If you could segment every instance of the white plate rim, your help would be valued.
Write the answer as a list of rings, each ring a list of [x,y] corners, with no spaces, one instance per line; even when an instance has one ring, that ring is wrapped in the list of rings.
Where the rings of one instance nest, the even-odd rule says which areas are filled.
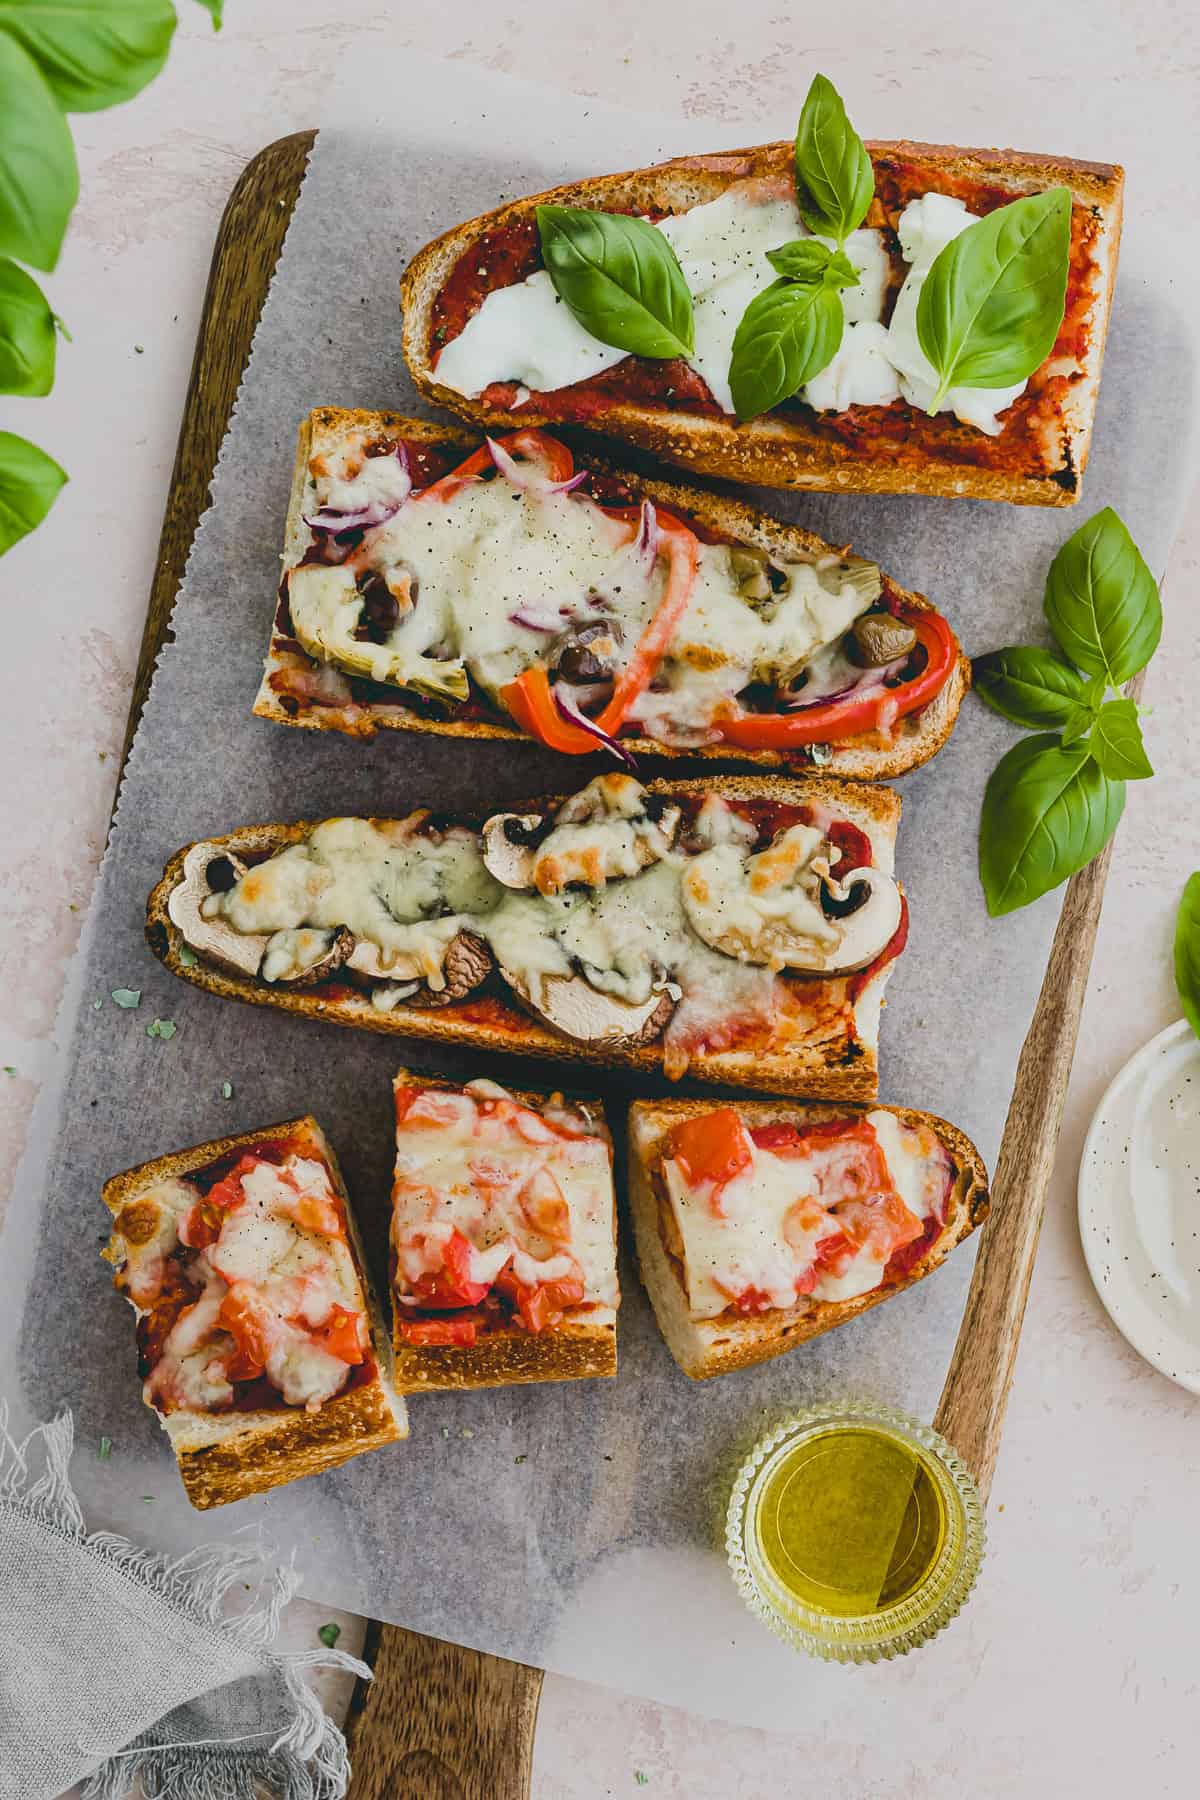
[[[1114,1102],[1130,1082],[1170,1046],[1194,1035],[1186,1017],[1173,1022],[1145,1043],[1122,1065],[1106,1088],[1094,1112],[1084,1140],[1077,1179],[1077,1217],[1084,1258],[1092,1284],[1114,1327],[1139,1355],[1172,1382],[1193,1394],[1200,1394],[1200,1375],[1189,1379],[1168,1368],[1160,1349],[1143,1340],[1137,1328],[1122,1317],[1118,1293],[1101,1278],[1098,1222],[1094,1201],[1096,1187],[1089,1174],[1094,1147]]]

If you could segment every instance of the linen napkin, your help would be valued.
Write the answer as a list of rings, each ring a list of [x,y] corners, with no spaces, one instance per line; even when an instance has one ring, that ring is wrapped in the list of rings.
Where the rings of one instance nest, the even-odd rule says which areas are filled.
[[[285,1800],[342,1800],[351,1774],[344,1738],[302,1680],[305,1667],[333,1666],[370,1678],[370,1668],[343,1652],[324,1648],[289,1656],[272,1652],[281,1611],[299,1583],[292,1565],[274,1567],[258,1545],[226,1541],[171,1560],[113,1533],[87,1533],[68,1476],[74,1428],[68,1412],[17,1441],[8,1429],[7,1407],[0,1402],[0,1800],[50,1800],[82,1780],[84,1800],[119,1800],[139,1788],[149,1800],[254,1800],[264,1792]],[[231,1614],[228,1600],[236,1583],[245,1604]]]

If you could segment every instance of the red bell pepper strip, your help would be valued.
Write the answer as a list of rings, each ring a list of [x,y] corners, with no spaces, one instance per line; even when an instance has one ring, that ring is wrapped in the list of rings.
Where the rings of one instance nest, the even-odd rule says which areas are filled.
[[[543,464],[551,481],[556,482],[569,479],[574,470],[574,459],[569,449],[556,439],[532,428],[526,428],[496,441],[512,455]],[[494,464],[486,442],[453,470],[414,496],[421,500],[435,499],[446,502],[452,500],[460,490]]]
[[[927,653],[926,665],[914,679],[897,688],[878,687],[784,713],[766,714],[747,712],[715,721],[722,739],[744,749],[787,749],[843,739],[909,715],[930,702],[947,682],[959,654],[959,645],[946,620],[938,613],[907,609],[896,615],[912,628]]]
[[[624,670],[618,678],[611,698],[593,723],[610,737],[617,734],[637,698],[649,684],[687,609],[698,565],[699,543],[692,529],[671,514],[657,512],[657,527],[668,561],[667,579],[662,598]],[[596,750],[596,739],[564,717],[555,703],[546,667],[536,663],[501,691],[501,700],[520,727],[547,745],[568,754],[590,754]],[[631,508],[603,508],[614,517],[629,517]]]

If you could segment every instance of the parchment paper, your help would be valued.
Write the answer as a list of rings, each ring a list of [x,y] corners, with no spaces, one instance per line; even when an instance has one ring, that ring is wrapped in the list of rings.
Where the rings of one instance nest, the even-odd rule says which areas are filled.
[[[640,164],[679,150],[720,148],[709,126],[649,120],[413,57],[385,132],[341,125],[323,130],[288,238],[165,650],[131,758],[85,944],[73,1055],[48,1171],[29,1157],[3,1242],[0,1347],[18,1413],[41,1416],[72,1404],[82,1446],[113,1439],[110,1461],[80,1456],[74,1479],[87,1515],[179,1551],[256,1519],[298,1552],[310,1595],[494,1652],[750,1723],[832,1722],[849,1702],[845,1675],[795,1658],[739,1606],[718,1545],[731,1468],[769,1417],[823,1395],[873,1396],[930,1416],[956,1332],[974,1251],[965,1246],[928,1282],[770,1366],[696,1386],[678,1372],[659,1339],[625,1245],[619,1379],[418,1399],[411,1442],[210,1517],[188,1508],[156,1421],[140,1401],[129,1314],[96,1254],[108,1222],[98,1195],[103,1178],[147,1156],[312,1109],[330,1132],[382,1271],[392,1137],[389,1079],[397,1063],[467,1072],[462,1059],[219,1000],[171,979],[142,943],[143,899],[177,845],[254,820],[518,802],[590,772],[529,746],[474,745],[384,734],[372,745],[281,728],[250,716],[271,623],[296,424],[314,403],[417,408],[399,353],[397,279],[408,257],[435,232],[513,195],[592,171]],[[1117,505],[1157,573],[1163,569],[1186,474],[1179,438],[1160,422],[1187,416],[1193,357],[1183,322],[1132,267],[1120,279],[1092,463],[1081,508],[1068,513],[939,500],[764,496],[767,505],[878,558],[903,583],[936,597],[972,651],[1044,637],[1040,595],[1050,555],[1071,529],[1106,502]],[[1006,920],[988,921],[975,875],[975,833],[984,780],[1012,733],[974,701],[933,765],[906,779],[897,865],[912,898],[912,941],[892,981],[883,1026],[883,1098],[932,1109],[960,1123],[994,1161],[1015,1067],[1057,918],[1058,895]],[[595,1087],[592,1072],[473,1060],[471,1071]],[[884,1669],[857,1673],[859,1706],[868,1680],[885,1714],[910,1678]],[[108,997],[118,986],[141,989],[140,1008],[120,1011]],[[146,1037],[155,1016],[178,1025],[170,1042]]]

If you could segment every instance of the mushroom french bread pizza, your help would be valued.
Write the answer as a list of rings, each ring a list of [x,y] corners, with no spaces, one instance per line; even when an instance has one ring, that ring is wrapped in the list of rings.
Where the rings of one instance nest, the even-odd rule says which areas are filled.
[[[269,655],[254,711],[283,723],[372,735],[379,727],[467,736],[531,736],[565,754],[647,752],[826,770],[865,779],[891,778],[929,759],[947,738],[969,681],[969,666],[947,621],[924,598],[897,587],[875,564],[729,498],[615,469],[591,455],[582,467],[558,438],[528,428],[495,442],[397,415],[317,409],[301,428],[281,583]]]
[[[701,1379],[764,1361],[847,1321],[930,1273],[984,1217],[988,1203],[987,1174],[980,1155],[962,1132],[931,1114],[896,1107],[667,1100],[632,1104],[629,1121],[631,1205],[641,1274],[669,1350],[687,1375]]]
[[[762,775],[646,784],[618,772],[595,779],[578,793],[481,820],[451,819],[420,810],[403,819],[331,819],[316,823],[253,826],[179,850],[148,900],[147,938],[170,970],[212,992],[339,1023],[445,1043],[699,1075],[778,1091],[871,1099],[877,1090],[877,1038],[883,989],[907,936],[907,902],[892,872],[900,801],[884,786]]]
[[[394,1082],[397,1141],[390,1238],[396,1383],[403,1393],[615,1375],[618,1287],[611,1141],[600,1104],[508,1090],[487,1079],[461,1085],[401,1071]]]
[[[780,487],[936,494],[1060,506],[1076,502],[1090,446],[1120,234],[1123,170],[1112,165],[1015,152],[853,139],[863,156],[848,215],[799,181],[799,141],[670,160],[652,167],[571,183],[504,206],[444,233],[418,253],[403,278],[403,353],[423,396],[489,431],[577,423],[705,474]],[[996,222],[967,283],[962,267],[937,275],[947,361],[967,370],[957,384],[931,363],[940,321],[927,328],[921,293],[948,246],[1003,208],[1048,196],[1049,217]],[[817,163],[819,186],[852,169],[846,132],[830,165]],[[1043,284],[1051,293],[1049,330],[1029,329]],[[967,337],[985,324],[990,354],[962,360]],[[1004,273],[1034,235],[1031,277]],[[614,320],[638,311],[640,354]]]
[[[114,1228],[104,1258],[114,1266],[114,1284],[135,1307],[143,1396],[168,1434],[188,1498],[199,1510],[222,1504],[337,1466],[360,1453],[408,1436],[405,1406],[393,1384],[391,1349],[334,1154],[316,1120],[307,1117],[160,1157],[113,1177],[103,1187]]]

